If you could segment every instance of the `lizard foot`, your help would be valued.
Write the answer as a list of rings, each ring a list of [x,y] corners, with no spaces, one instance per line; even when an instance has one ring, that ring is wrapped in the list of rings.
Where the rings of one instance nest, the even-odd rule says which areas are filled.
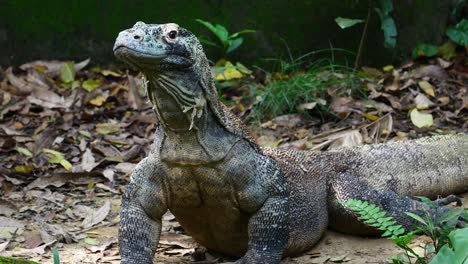
[[[447,206],[452,203],[456,203],[457,208],[462,205],[462,200],[458,197],[454,195],[449,195],[449,196],[442,198],[437,199],[431,202],[426,200],[426,206],[428,206],[425,210],[431,214],[433,218],[444,218],[443,222],[451,221],[454,226],[458,228],[462,228],[466,226],[468,219],[462,215],[460,215],[459,211],[464,209],[459,209]]]
[[[458,197],[454,195],[449,195],[449,196],[442,198],[440,198],[434,201],[436,203],[440,206],[445,206],[451,203],[456,202],[456,206],[461,206],[462,204],[462,200]]]

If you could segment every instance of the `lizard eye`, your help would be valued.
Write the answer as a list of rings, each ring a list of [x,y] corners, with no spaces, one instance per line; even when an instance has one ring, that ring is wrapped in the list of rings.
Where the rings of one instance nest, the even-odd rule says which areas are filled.
[[[177,38],[178,34],[177,31],[173,30],[168,33],[169,38],[173,40]]]

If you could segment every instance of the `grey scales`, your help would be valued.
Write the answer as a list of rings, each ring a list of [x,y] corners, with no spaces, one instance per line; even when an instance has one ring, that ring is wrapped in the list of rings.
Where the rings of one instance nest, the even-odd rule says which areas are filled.
[[[115,43],[114,50],[116,57],[142,72],[148,80],[147,93],[159,121],[151,153],[138,164],[122,198],[119,246],[123,264],[151,264],[158,244],[163,214],[169,209],[187,233],[206,248],[241,258],[235,263],[280,263],[282,257],[298,255],[312,247],[320,238],[328,226],[339,231],[354,234],[371,234],[377,232],[360,223],[355,214],[340,203],[352,198],[375,204],[387,212],[406,228],[411,229],[414,223],[404,212],[422,213],[418,211],[426,205],[410,197],[418,195],[430,197],[449,196],[440,200],[442,209],[446,204],[458,200],[453,194],[468,191],[468,134],[429,137],[410,141],[371,145],[325,152],[301,151],[262,148],[253,140],[244,124],[219,101],[207,58],[199,41],[192,33],[176,24],[146,24],[138,21],[132,28],[120,32]]]

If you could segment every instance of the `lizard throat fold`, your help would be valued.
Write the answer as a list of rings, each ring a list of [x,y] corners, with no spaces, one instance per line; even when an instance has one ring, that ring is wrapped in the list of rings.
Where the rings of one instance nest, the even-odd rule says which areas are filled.
[[[154,81],[154,85],[147,86],[147,92],[151,102],[158,109],[157,92],[152,89],[162,89],[170,95],[175,101],[181,111],[186,114],[190,121],[189,131],[194,127],[196,119],[200,119],[203,115],[205,108],[206,104],[206,100],[203,95],[204,94],[197,95],[191,92],[183,85],[165,75],[161,74],[156,77]]]

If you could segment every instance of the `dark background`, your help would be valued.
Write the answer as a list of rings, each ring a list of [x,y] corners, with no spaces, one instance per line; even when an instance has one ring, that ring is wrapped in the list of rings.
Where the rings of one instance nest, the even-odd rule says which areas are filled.
[[[224,25],[231,32],[249,28],[257,30],[255,34],[246,35],[244,44],[232,54],[230,59],[250,65],[255,63],[268,66],[264,58],[287,58],[288,50],[296,57],[314,50],[334,48],[343,48],[355,52],[358,46],[363,24],[342,31],[333,20],[337,17],[366,18],[368,1],[346,0],[218,0],[160,0],[156,1],[130,0],[86,0],[76,1],[50,0],[46,1],[26,0],[0,1],[0,65],[16,65],[36,59],[55,59],[78,60],[91,57],[93,63],[115,63],[112,53],[113,42],[119,31],[130,27],[139,20],[149,23],[160,23],[175,22],[198,35],[210,36],[209,32],[194,20],[198,18]],[[449,17],[451,0],[396,0],[393,15],[398,27],[397,49],[392,50],[384,49],[379,17],[373,11],[370,31],[363,55],[364,64],[373,65],[381,65],[399,61],[408,56],[413,48],[419,43],[441,44]],[[206,47],[209,58],[216,59],[221,56],[215,49]],[[320,56],[331,56],[330,52]],[[334,54],[340,59],[340,53]]]

